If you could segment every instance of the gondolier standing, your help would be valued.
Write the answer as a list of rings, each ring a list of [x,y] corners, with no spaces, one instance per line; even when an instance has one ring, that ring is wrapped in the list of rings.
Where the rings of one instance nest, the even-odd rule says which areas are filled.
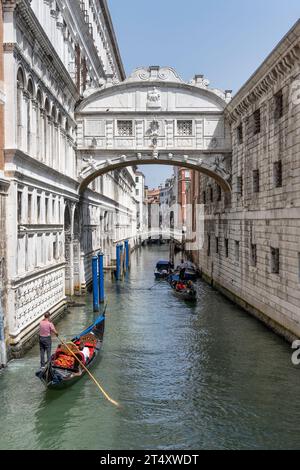
[[[52,344],[51,335],[53,332],[57,337],[58,333],[53,324],[50,320],[50,313],[46,312],[43,319],[40,323],[39,343],[40,345],[40,352],[41,368],[45,367],[45,351],[47,355],[47,364],[50,360],[51,356],[51,348]]]

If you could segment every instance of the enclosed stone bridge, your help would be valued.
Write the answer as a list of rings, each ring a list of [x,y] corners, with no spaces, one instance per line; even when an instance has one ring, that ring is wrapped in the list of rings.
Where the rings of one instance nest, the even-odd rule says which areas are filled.
[[[183,81],[172,68],[154,67],[136,69],[131,76],[121,83],[105,82],[101,88],[89,92],[78,106],[76,112],[76,118],[78,126],[78,161],[80,188],[81,192],[97,177],[112,170],[132,165],[157,164],[175,165],[197,170],[215,179],[225,191],[231,191],[231,141],[230,128],[224,117],[224,110],[231,97],[231,91],[225,91],[209,88],[209,82],[202,75],[198,75],[188,84]]]

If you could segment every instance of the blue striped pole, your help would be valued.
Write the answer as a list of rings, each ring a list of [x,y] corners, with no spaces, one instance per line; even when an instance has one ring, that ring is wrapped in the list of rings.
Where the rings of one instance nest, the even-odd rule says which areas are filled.
[[[98,260],[99,280],[99,299],[100,303],[103,303],[105,299],[104,280],[104,253],[102,252],[101,251],[98,255]]]
[[[120,272],[121,276],[123,275],[124,271],[124,248],[123,244],[120,244]]]
[[[93,256],[92,263],[92,271],[93,291],[93,308],[94,312],[98,311],[99,309],[99,298],[98,279],[98,258],[97,256]]]
[[[121,265],[120,252],[120,246],[121,245],[117,244],[116,249],[116,279],[119,280],[120,278]]]
[[[129,268],[129,240],[126,240],[125,243],[126,259],[126,272]]]

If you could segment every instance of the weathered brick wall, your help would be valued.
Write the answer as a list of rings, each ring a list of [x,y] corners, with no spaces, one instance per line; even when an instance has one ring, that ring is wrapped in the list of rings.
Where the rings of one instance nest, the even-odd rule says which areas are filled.
[[[205,242],[203,249],[192,254],[194,260],[198,262],[204,274],[229,296],[288,338],[300,335],[300,100],[295,99],[295,88],[300,80],[300,60],[292,60],[293,56],[288,52],[288,66],[279,74],[273,76],[274,80],[272,86],[265,84],[257,93],[252,91],[259,85],[262,76],[272,71],[279,56],[277,50],[245,87],[238,94],[229,107],[227,114],[232,123],[232,190],[231,201],[222,194],[222,201],[215,201],[216,183],[205,176],[201,176],[198,190],[201,202],[206,203]],[[279,273],[272,273],[271,248],[279,250]],[[282,184],[276,187],[274,163],[281,160],[282,174]],[[253,113],[259,109],[261,114],[261,130],[255,134]],[[276,95],[282,91],[282,118],[276,114]],[[299,22],[293,32],[294,44],[300,43]],[[259,172],[259,192],[254,187],[254,171]],[[242,125],[243,135],[243,143],[238,138],[238,127]],[[236,113],[239,103],[247,97],[247,101]],[[256,265],[253,261],[254,245],[256,250]],[[219,252],[216,253],[216,237],[218,237]],[[226,254],[226,243],[224,239],[228,239],[228,258]],[[210,200],[211,191],[209,187],[213,188],[213,201]],[[207,252],[210,235],[210,254]],[[284,44],[280,44],[280,50],[284,51]],[[297,45],[295,51],[300,51]]]

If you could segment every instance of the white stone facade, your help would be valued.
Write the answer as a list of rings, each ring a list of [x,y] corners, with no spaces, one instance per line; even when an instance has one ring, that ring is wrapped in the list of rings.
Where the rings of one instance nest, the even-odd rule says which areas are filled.
[[[134,195],[135,178],[133,169],[110,173],[92,182],[83,194],[79,192],[75,112],[75,107],[85,94],[107,81],[118,82],[125,77],[106,1],[102,0],[33,0],[7,1],[3,2],[4,24],[4,62],[6,99],[5,110],[5,162],[4,175],[9,181],[5,220],[6,240],[6,267],[7,283],[5,313],[5,334],[8,347],[16,356],[23,351],[23,347],[37,331],[38,324],[45,311],[58,312],[64,308],[68,296],[84,293],[91,279],[91,257],[100,250],[104,250],[106,265],[110,264],[115,255],[115,243],[130,238],[134,246],[136,238],[136,201]],[[116,227],[114,215],[117,211],[118,219]]]

